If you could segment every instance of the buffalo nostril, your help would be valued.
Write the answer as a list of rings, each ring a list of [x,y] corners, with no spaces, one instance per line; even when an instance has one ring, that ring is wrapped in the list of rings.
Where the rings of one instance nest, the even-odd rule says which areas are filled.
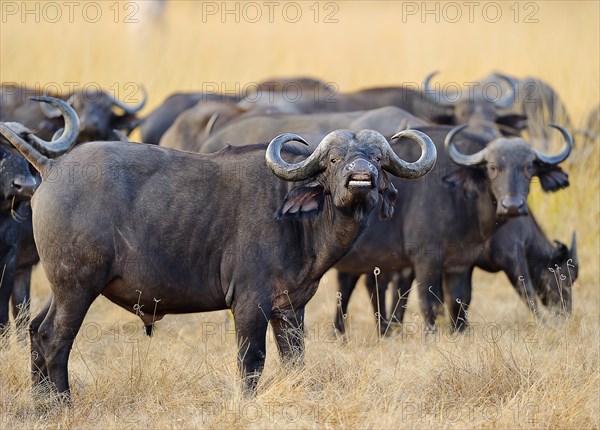
[[[11,187],[17,190],[17,191],[21,191],[23,188],[23,186],[19,183],[15,181],[12,181],[11,183]]]

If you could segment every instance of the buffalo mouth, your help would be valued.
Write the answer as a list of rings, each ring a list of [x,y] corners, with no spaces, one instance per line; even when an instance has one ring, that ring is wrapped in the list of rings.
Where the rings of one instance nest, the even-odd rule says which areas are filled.
[[[355,173],[350,175],[347,182],[346,186],[349,188],[373,188],[374,184],[373,183],[373,179],[371,175],[367,173]]]

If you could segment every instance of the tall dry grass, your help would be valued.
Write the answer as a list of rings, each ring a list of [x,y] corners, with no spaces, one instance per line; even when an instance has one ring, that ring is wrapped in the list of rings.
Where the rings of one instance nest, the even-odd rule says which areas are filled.
[[[349,309],[349,342],[338,342],[332,335],[332,320],[336,303],[334,278],[329,273],[307,308],[308,331],[306,365],[300,369],[282,369],[270,333],[266,368],[257,398],[247,399],[240,395],[235,360],[235,334],[225,312],[167,317],[158,324],[156,336],[146,339],[140,320],[100,297],[91,309],[71,354],[70,367],[74,406],[66,409],[35,406],[30,395],[28,346],[18,344],[14,336],[0,350],[0,428],[544,428],[599,428],[599,300],[599,155],[597,142],[586,159],[568,168],[572,186],[553,195],[543,194],[535,184],[529,202],[549,237],[568,242],[572,229],[578,230],[580,276],[574,287],[574,312],[570,321],[557,320],[545,314],[541,321],[534,321],[504,276],[476,272],[474,295],[470,312],[472,328],[462,336],[450,334],[448,322],[443,320],[439,334],[425,338],[421,330],[416,294],[411,296],[404,331],[378,341],[365,289],[358,289]],[[127,82],[143,82],[151,96],[146,113],[174,90],[195,90],[207,83],[217,83],[227,90],[276,75],[312,75],[337,84],[341,90],[419,81],[431,70],[443,70],[440,81],[470,82],[496,69],[519,76],[536,75],[556,87],[578,125],[599,100],[599,6],[597,2],[538,2],[537,23],[514,22],[510,17],[493,24],[476,15],[473,23],[422,22],[418,16],[402,21],[402,2],[339,2],[338,24],[314,23],[310,17],[294,25],[276,17],[274,23],[223,22],[213,17],[202,23],[200,2],[179,1],[168,4],[165,18],[157,23],[141,16],[138,24],[111,23],[111,3],[101,3],[104,19],[92,25],[76,14],[73,24],[35,22],[3,15],[0,31],[0,81],[33,84],[95,83],[125,91]],[[37,311],[49,294],[47,283],[40,268],[34,274],[32,307]],[[306,17],[312,3],[299,3]],[[504,17],[510,16],[509,3],[502,3]]]

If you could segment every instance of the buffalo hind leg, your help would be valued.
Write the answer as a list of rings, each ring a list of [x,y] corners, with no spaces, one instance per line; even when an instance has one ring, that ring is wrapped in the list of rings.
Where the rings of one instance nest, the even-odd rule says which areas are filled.
[[[336,310],[335,327],[339,334],[345,334],[345,321],[347,314],[350,297],[355,287],[359,277],[348,273],[338,272],[338,292],[339,302]]]
[[[12,311],[17,331],[19,341],[24,343],[26,338],[26,330],[30,320],[30,311],[29,307],[30,303],[30,284],[32,267],[29,268],[18,270],[16,274],[11,298],[12,304]]]
[[[85,296],[72,294],[71,291],[86,291],[82,285],[75,285],[73,289],[65,289],[69,294],[59,296],[55,293],[49,309],[43,321],[39,327],[37,335],[45,356],[48,375],[53,388],[58,394],[60,401],[70,402],[70,391],[68,379],[68,359],[75,338],[80,328],[86,314],[96,295]]]
[[[274,332],[274,335],[281,359],[284,365],[302,365],[304,361],[304,339],[305,335],[304,328],[304,308],[295,312],[291,310],[287,311],[274,312],[270,321]]]
[[[39,389],[41,386],[49,381],[45,354],[39,334],[39,328],[49,311],[53,298],[51,295],[40,312],[31,322],[29,328],[31,348],[31,369],[32,385],[34,390]]]
[[[252,395],[256,393],[258,381],[263,370],[266,356],[266,333],[271,310],[271,304],[265,304],[261,305],[258,301],[245,300],[242,297],[235,302],[232,309],[235,322],[238,347],[238,365],[243,381],[244,394],[248,395]]]

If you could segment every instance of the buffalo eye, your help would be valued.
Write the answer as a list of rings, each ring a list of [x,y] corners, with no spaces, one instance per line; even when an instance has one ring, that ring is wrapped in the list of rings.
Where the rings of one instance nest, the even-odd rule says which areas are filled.
[[[381,156],[377,155],[372,155],[372,160],[376,161],[378,164],[381,160]]]
[[[525,167],[525,172],[528,177],[532,177],[534,175],[535,171],[535,170],[534,166],[532,162],[528,162]]]
[[[493,179],[494,178],[496,177],[498,173],[498,169],[496,165],[490,164],[488,164],[487,168],[489,177]]]
[[[339,158],[333,157],[330,159],[330,162],[333,164],[335,164],[339,162]]]

